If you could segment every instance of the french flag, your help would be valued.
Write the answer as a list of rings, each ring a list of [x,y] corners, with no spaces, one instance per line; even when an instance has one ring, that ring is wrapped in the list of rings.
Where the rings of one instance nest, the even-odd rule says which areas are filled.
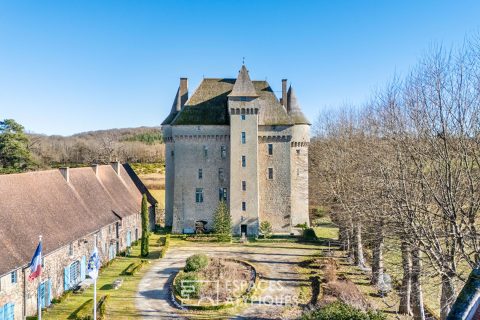
[[[30,270],[31,272],[29,276],[29,280],[31,281],[40,276],[42,267],[42,242],[39,242],[39,243],[30,264]]]

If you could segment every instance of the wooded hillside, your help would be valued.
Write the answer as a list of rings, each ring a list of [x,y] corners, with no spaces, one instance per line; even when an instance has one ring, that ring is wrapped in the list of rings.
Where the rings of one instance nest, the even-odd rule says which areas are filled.
[[[129,162],[156,163],[163,162],[164,158],[164,146],[161,132],[159,127],[140,127],[138,128],[132,128],[114,129],[95,131],[80,133],[67,137],[54,135],[50,136],[38,134],[28,134],[29,138],[29,149],[32,153],[35,161],[42,167],[51,167],[67,165],[74,166],[89,165],[93,163],[107,163],[111,161],[118,160],[122,162]]]

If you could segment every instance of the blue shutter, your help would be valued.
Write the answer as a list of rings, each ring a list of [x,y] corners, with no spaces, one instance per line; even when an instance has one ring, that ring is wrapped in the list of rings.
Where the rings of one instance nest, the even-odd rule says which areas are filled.
[[[0,319],[11,320],[15,320],[15,305],[12,303],[7,303],[3,308],[3,318],[0,318]]]
[[[8,314],[6,318],[6,320],[14,320],[14,305],[14,304],[12,303],[8,304],[8,306],[9,309]]]
[[[86,274],[85,276],[86,266],[86,258],[87,257],[83,256],[82,257],[80,269],[80,275],[81,281],[85,280]]]
[[[67,291],[70,287],[70,266],[68,266],[64,268],[64,290]]]
[[[39,302],[40,307],[42,310],[45,306],[45,283],[41,283],[38,288],[37,295],[38,295],[37,298]]]
[[[52,290],[51,279],[48,279],[47,284],[47,290],[46,294],[47,296],[46,305],[47,307],[50,306],[52,298]]]

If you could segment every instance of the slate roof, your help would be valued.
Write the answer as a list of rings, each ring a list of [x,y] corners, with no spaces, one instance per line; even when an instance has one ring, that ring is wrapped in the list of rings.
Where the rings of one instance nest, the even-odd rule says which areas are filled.
[[[292,120],[295,124],[306,124],[310,125],[310,123],[306,117],[301,110],[300,106],[297,99],[294,89],[293,89],[291,85],[290,87],[287,94],[288,99],[288,103],[287,104],[289,108],[289,114]]]
[[[109,164],[98,167],[98,179],[92,168],[70,168],[70,183],[66,182],[59,170],[50,170],[0,176],[0,276],[28,264],[38,243],[38,236],[43,235],[43,254],[45,255],[74,241],[82,238],[113,222],[118,221],[122,217],[140,212],[141,193],[125,168],[120,166],[120,178]]]
[[[227,106],[229,94],[232,92],[236,79],[223,78],[205,78],[201,83],[195,92],[186,103],[183,109],[175,115],[170,114],[163,124],[180,125],[229,125],[229,119]],[[258,96],[255,101],[259,108],[259,125],[291,125],[293,123],[286,111],[279,102],[273,91],[267,81],[252,81],[255,91]],[[174,118],[171,122],[167,120]]]
[[[258,95],[251,80],[249,76],[248,71],[245,66],[246,65],[242,65],[242,67],[236,80],[232,90],[230,94],[227,96],[232,97],[258,97]]]

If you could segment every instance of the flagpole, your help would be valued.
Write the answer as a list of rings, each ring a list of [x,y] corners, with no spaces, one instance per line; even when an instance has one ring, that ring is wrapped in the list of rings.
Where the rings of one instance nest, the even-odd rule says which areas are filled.
[[[96,313],[96,304],[97,306],[96,299],[96,295],[97,295],[96,291],[97,277],[95,277],[94,282],[94,290],[93,307],[93,320],[97,320]],[[97,235],[95,235],[94,250],[96,249],[97,241]]]
[[[40,291],[39,289],[41,285],[41,272],[40,272],[38,285],[37,290],[37,299],[38,315],[37,319],[40,320],[41,320],[42,316],[41,306],[40,297]],[[42,241],[42,235],[40,235],[39,238],[39,243],[43,242]],[[40,265],[43,258],[43,254],[40,263]]]

